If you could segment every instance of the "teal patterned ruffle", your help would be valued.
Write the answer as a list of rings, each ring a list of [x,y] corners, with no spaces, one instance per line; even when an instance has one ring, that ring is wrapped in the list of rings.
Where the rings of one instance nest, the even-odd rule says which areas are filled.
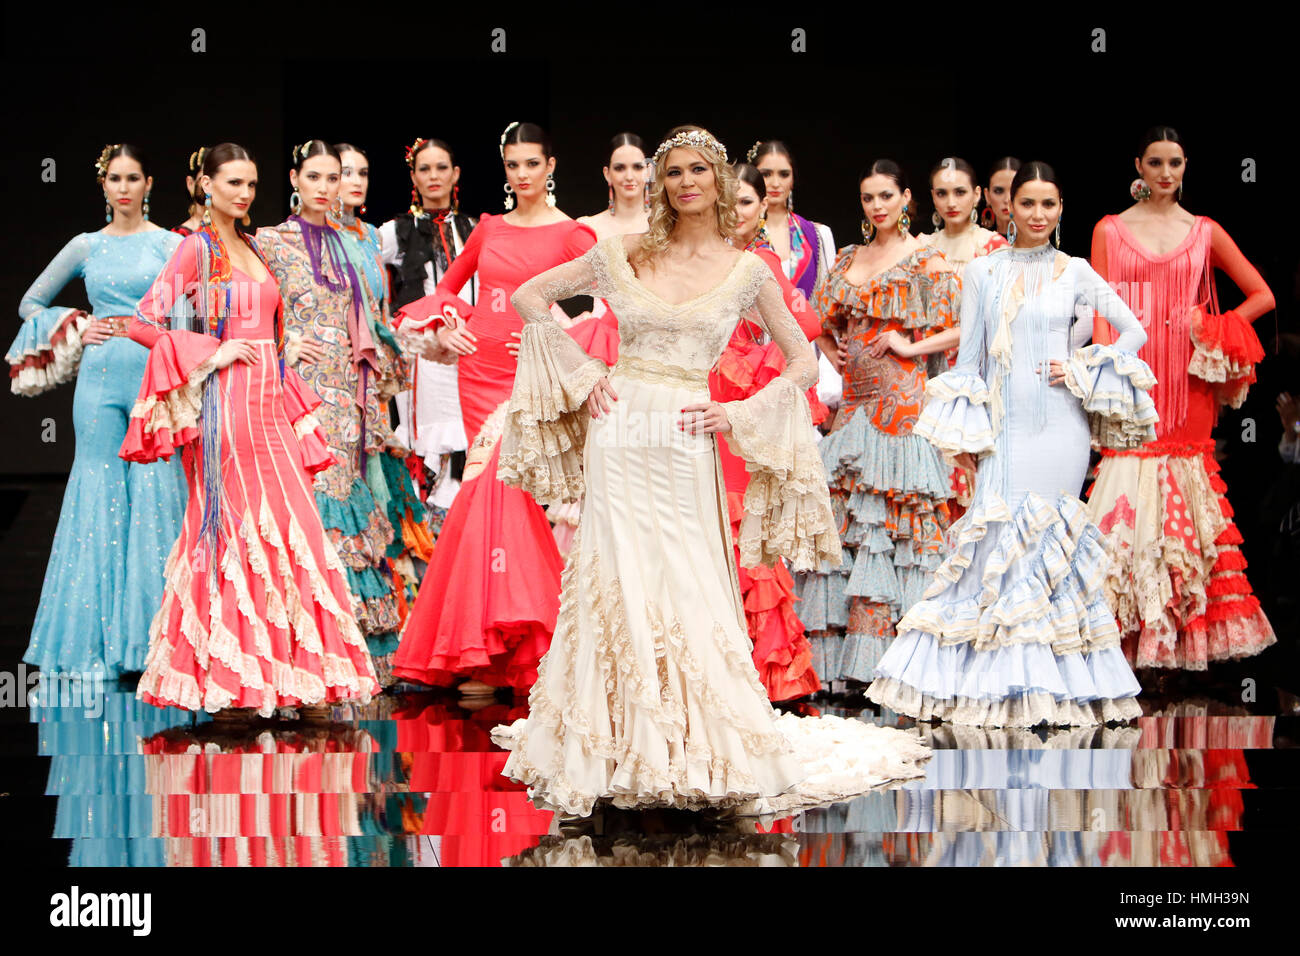
[[[365,483],[359,479],[354,483],[347,499],[339,501],[322,492],[316,492],[315,497],[322,521],[323,526],[328,529],[336,529],[349,537],[358,536],[370,528],[372,514],[379,508],[372,493]]]

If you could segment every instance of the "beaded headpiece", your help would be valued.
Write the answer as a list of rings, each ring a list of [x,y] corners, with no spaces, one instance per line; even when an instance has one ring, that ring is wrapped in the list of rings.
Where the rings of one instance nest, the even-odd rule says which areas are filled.
[[[95,163],[95,167],[97,172],[97,180],[102,183],[106,177],[109,165],[114,151],[120,148],[120,144],[109,144],[104,147]]]
[[[661,143],[654,154],[653,163],[657,166],[662,156],[674,148],[685,147],[699,150],[708,149],[721,154],[723,164],[728,161],[725,147],[707,131],[695,129],[679,133]]]
[[[504,159],[504,147],[506,144],[506,140],[511,131],[521,124],[516,120],[508,125],[501,135],[500,140],[500,151],[502,159]]]
[[[748,151],[746,155],[746,160],[749,164],[754,165],[758,151],[764,142],[760,140],[755,142]]]
[[[291,154],[292,158],[295,163],[305,160],[314,140],[310,140],[298,146],[294,147]]]
[[[208,149],[205,145],[191,154],[189,161],[189,168],[191,173],[197,176],[201,172],[204,159],[207,153]]]
[[[414,161],[416,156],[429,141],[427,138],[417,138],[412,144],[405,149],[405,157],[408,167],[414,168]]]

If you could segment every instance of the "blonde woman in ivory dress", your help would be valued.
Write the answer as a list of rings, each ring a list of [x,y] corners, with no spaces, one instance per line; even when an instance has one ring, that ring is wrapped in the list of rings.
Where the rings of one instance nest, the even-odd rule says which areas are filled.
[[[802,718],[775,714],[752,663],[730,534],[716,436],[722,433],[752,471],[740,533],[741,562],[756,565],[784,556],[798,570],[841,557],[804,391],[816,380],[814,356],[763,259],[734,247],[736,183],[723,146],[699,127],[678,127],[656,151],[649,232],[639,237],[611,236],[582,256],[521,285],[511,300],[525,323],[501,448],[499,477],[550,504],[583,497],[580,527],[564,568],[558,624],[529,699],[530,716],[494,733],[512,752],[503,773],[526,784],[535,802],[566,814],[588,815],[598,800],[624,807],[741,808],[742,812],[778,812],[843,799],[890,780],[919,776],[927,751],[913,734],[834,717]],[[786,372],[749,399],[721,404],[709,401],[707,378],[741,316],[759,320],[787,357]],[[577,293],[603,297],[620,318],[620,355],[613,370],[583,352],[551,316],[550,303]]]

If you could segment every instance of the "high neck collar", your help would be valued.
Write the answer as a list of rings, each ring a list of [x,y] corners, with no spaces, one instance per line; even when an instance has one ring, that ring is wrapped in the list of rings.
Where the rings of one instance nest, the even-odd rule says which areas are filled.
[[[1043,243],[1030,247],[1011,246],[1009,252],[1013,259],[1024,261],[1030,261],[1041,258],[1048,258],[1050,254],[1054,254],[1056,250],[1050,241],[1045,240]]]

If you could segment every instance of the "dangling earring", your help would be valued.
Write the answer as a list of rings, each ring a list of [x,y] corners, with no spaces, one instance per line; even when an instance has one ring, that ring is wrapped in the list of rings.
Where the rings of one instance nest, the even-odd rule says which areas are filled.
[[[453,216],[459,216],[459,188],[456,184],[453,188],[453,196],[451,212]]]
[[[897,227],[900,233],[904,235],[908,234],[911,222],[905,205],[901,214],[897,222]]]
[[[204,211],[202,217],[202,223],[206,225],[211,225],[212,221],[211,213],[212,203],[210,194],[205,194]]]
[[[864,218],[861,222],[861,232],[865,244],[870,244],[874,235],[874,225]]]
[[[556,208],[555,186],[555,182],[552,175],[548,175],[546,183],[547,193],[545,200],[547,206],[551,208]]]
[[[787,215],[793,215],[793,196],[792,191],[787,194],[786,204]]]
[[[341,195],[336,197],[336,202],[331,204],[330,213],[337,219],[341,219],[345,208],[342,200]]]
[[[614,197],[612,185],[609,186],[608,205],[608,209],[612,217],[614,210]]]
[[[411,195],[412,199],[409,211],[413,217],[418,218],[422,215],[423,209],[418,192],[415,186],[412,186],[412,191]]]
[[[362,204],[359,209],[357,215],[360,216],[366,214],[366,208],[365,204]]]
[[[650,195],[650,183],[647,179],[643,191],[643,211],[647,213],[649,212],[651,204]]]
[[[302,206],[302,199],[298,191],[295,189],[291,194],[289,201],[290,210],[292,215],[298,215]]]
[[[1183,183],[1180,181],[1177,192],[1178,196],[1178,200],[1181,201],[1183,194]]]
[[[143,218],[145,222],[149,221],[149,201],[151,193],[147,192],[143,204]]]
[[[996,224],[996,220],[990,205],[986,205],[980,214],[979,222],[981,226],[991,231],[995,230]]]
[[[513,188],[509,182],[506,182],[504,186],[504,190],[507,195],[504,201],[504,208],[508,211],[512,210],[514,206]]]
[[[1130,194],[1133,199],[1137,201],[1146,201],[1150,199],[1151,191],[1149,187],[1142,178],[1133,181],[1130,188]]]
[[[976,208],[972,206],[971,214],[970,212],[969,220],[972,225],[978,224],[979,218]]]
[[[111,204],[106,200],[106,223],[111,223],[113,219],[113,209]]]
[[[937,211],[932,213],[932,223],[935,229],[937,230],[942,226],[942,222]]]
[[[764,214],[759,221],[755,236],[756,243],[760,245],[769,245],[770,241],[766,231],[766,217]]]
[[[1014,245],[1018,232],[1014,219],[1011,219],[1008,224],[1006,237],[1009,243]]]
[[[1058,221],[1055,228],[1054,235],[1054,239],[1056,248],[1060,249],[1061,223],[1061,217],[1058,216]]]

